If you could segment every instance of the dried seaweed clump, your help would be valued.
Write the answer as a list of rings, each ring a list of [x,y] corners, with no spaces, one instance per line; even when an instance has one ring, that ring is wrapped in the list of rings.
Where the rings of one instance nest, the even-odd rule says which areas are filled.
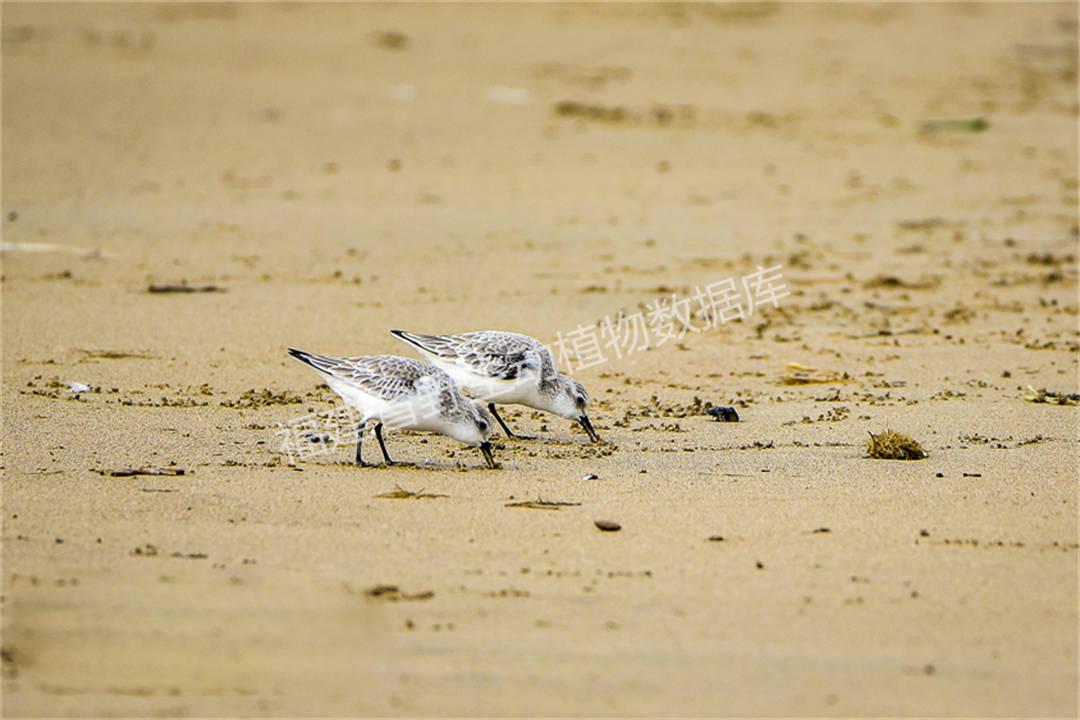
[[[1069,393],[1050,391],[1046,389],[1036,390],[1029,385],[1032,395],[1025,396],[1025,400],[1035,403],[1043,403],[1057,405],[1077,405],[1080,401],[1080,393]]]
[[[909,436],[889,430],[877,435],[871,434],[867,446],[868,452],[871,458],[880,459],[915,460],[923,459],[928,456],[919,443]]]

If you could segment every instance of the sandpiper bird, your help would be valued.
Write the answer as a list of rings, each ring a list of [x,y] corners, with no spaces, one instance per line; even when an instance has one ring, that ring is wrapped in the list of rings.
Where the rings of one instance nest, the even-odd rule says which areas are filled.
[[[448,374],[433,365],[409,358],[385,355],[344,358],[329,358],[290,348],[288,353],[324,374],[327,384],[351,407],[361,414],[355,457],[357,465],[368,466],[361,457],[361,442],[366,423],[371,420],[377,420],[374,431],[386,463],[392,464],[382,437],[382,425],[445,434],[463,443],[479,447],[489,467],[496,468],[487,437],[492,430],[491,417],[481,404],[463,395]]]
[[[579,422],[594,443],[600,440],[586,413],[590,399],[583,385],[569,376],[559,373],[550,350],[539,341],[527,335],[500,331],[480,331],[449,335],[433,335],[392,330],[392,334],[418,349],[426,360],[446,371],[470,395],[488,403],[488,408],[509,437],[532,438],[514,434],[496,411],[495,404],[521,404]]]

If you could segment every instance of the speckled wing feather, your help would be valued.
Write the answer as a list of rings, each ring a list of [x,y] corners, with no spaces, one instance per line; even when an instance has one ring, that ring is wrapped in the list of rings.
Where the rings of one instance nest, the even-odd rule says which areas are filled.
[[[393,401],[418,391],[417,384],[422,378],[431,378],[435,383],[442,405],[449,409],[458,405],[458,394],[451,378],[443,371],[427,363],[414,359],[388,355],[368,356],[349,358],[329,358],[293,349],[289,349],[290,354],[322,372],[345,380],[383,400]]]
[[[432,335],[394,330],[393,334],[425,351],[443,358],[454,360],[477,373],[504,380],[512,380],[519,377],[525,369],[538,369],[542,381],[556,374],[555,362],[550,352],[543,344],[531,337],[515,333],[499,331],[481,331],[450,335]]]

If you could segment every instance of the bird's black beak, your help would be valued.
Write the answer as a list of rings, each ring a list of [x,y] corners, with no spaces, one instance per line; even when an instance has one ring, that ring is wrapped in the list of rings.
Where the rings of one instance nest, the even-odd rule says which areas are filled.
[[[600,438],[595,431],[587,415],[583,414],[577,419],[589,436],[592,442],[599,442]]]
[[[481,453],[483,453],[485,460],[489,468],[494,469],[498,467],[493,458],[490,443],[491,442],[485,441],[480,444]]]

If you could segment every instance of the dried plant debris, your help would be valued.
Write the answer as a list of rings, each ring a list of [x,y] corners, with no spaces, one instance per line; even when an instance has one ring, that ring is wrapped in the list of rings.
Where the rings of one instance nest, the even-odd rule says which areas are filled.
[[[1029,385],[1030,395],[1025,396],[1025,400],[1035,403],[1072,406],[1080,404],[1080,393],[1066,393],[1051,391],[1044,388],[1036,390]]]
[[[398,586],[387,584],[378,584],[366,590],[364,594],[371,598],[392,602],[403,601],[407,601],[428,600],[433,598],[435,594],[432,590],[423,591],[416,593],[403,593]]]
[[[150,543],[146,543],[137,547],[128,553],[131,557],[141,557],[145,558],[154,557],[169,557],[177,559],[188,559],[201,560],[208,559],[208,555],[202,552],[184,553],[179,551],[175,551],[168,555],[162,550]]]
[[[1026,262],[1030,264],[1051,265],[1058,265],[1063,264],[1071,266],[1075,265],[1077,260],[1076,256],[1071,253],[1060,255],[1055,255],[1050,252],[1039,253],[1035,252],[1031,252],[1024,258]]]
[[[84,359],[126,359],[130,358],[141,359],[159,359],[159,357],[148,353],[138,352],[131,352],[116,350],[97,350],[77,348],[75,351],[84,354]]]
[[[511,502],[505,504],[505,507],[513,507],[530,509],[549,510],[558,510],[563,507],[580,506],[581,502],[547,501],[538,497],[537,500]]]
[[[426,499],[445,498],[450,495],[431,493],[426,493],[424,489],[416,491],[411,491],[403,488],[399,485],[395,484],[395,490],[373,496],[376,498],[393,499]]]
[[[927,120],[922,123],[920,130],[923,132],[955,132],[968,133],[981,132],[987,130],[990,125],[988,120],[982,117],[965,119],[941,119]]]
[[[929,232],[940,229],[955,229],[960,227],[960,224],[955,221],[951,221],[941,217],[930,217],[905,219],[897,222],[898,227],[902,230],[911,231],[918,231]]]
[[[214,284],[200,285],[176,284],[151,284],[148,288],[148,292],[154,294],[174,294],[197,293],[226,292],[226,288]]]
[[[853,339],[860,339],[872,337],[884,337],[905,334],[915,334],[923,332],[922,328],[913,327],[913,328],[900,329],[896,330],[885,328],[864,332],[849,334],[846,336]]]
[[[893,275],[879,274],[863,283],[865,289],[887,288],[906,289],[932,289],[940,286],[940,278],[936,275],[922,275],[916,280],[905,280]]]
[[[668,127],[676,124],[683,126],[693,123],[697,112],[694,106],[686,104],[674,105],[655,103],[649,108],[630,108],[620,105],[608,106],[572,100],[563,100],[553,106],[553,113],[559,116],[615,124],[624,123],[662,127]]]
[[[187,474],[186,470],[182,468],[132,468],[112,470],[94,470],[97,474],[113,477],[130,477],[143,475],[148,476],[183,476]]]
[[[969,323],[972,319],[976,317],[976,311],[958,302],[955,307],[945,311],[942,316],[944,321],[951,324],[965,323]]]
[[[781,383],[785,385],[797,385],[844,382],[850,379],[847,373],[839,373],[832,371],[824,371],[794,363],[787,363],[788,373],[781,377]]]
[[[889,430],[877,435],[870,433],[870,438],[867,445],[867,449],[870,457],[877,459],[915,460],[925,459],[928,455],[918,442],[906,435]]]

